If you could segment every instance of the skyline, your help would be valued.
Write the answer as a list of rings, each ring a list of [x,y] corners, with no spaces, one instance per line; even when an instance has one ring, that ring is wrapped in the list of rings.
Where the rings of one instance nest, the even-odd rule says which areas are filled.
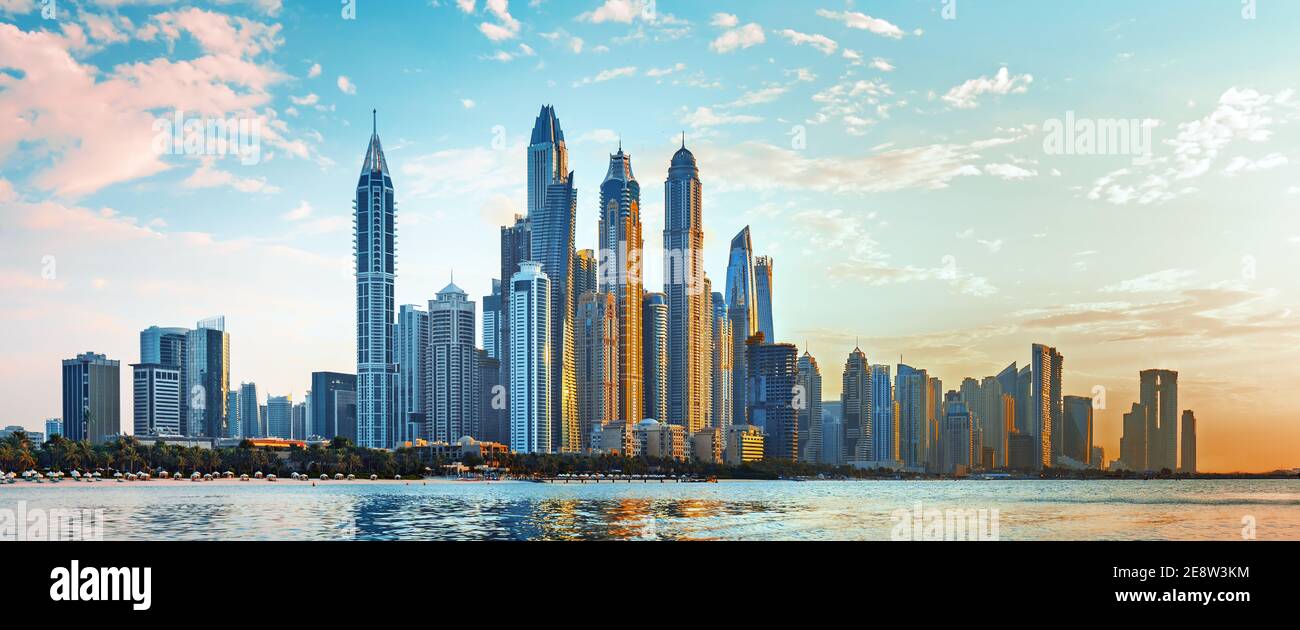
[[[905,76],[904,59],[915,52],[883,53],[893,71],[852,66],[844,57],[793,45],[776,33],[792,17],[770,18],[771,7],[735,6],[744,24],[767,22],[765,43],[721,53],[712,48],[729,31],[715,15],[673,18],[689,21],[692,33],[671,41],[691,47],[688,69],[714,62],[783,67],[797,62],[765,63],[772,55],[837,66],[813,71],[819,79],[777,86],[785,91],[749,96],[758,103],[734,107],[733,124],[705,124],[697,109],[668,122],[652,114],[639,126],[600,114],[601,97],[590,97],[579,89],[599,90],[616,79],[541,88],[523,104],[478,97],[471,110],[463,102],[429,104],[469,121],[504,125],[506,141],[499,151],[486,141],[465,152],[443,149],[411,159],[408,153],[419,146],[455,146],[445,134],[412,140],[421,125],[353,67],[356,95],[340,89],[328,98],[338,107],[313,124],[334,124],[332,138],[351,139],[372,105],[382,112],[378,126],[395,130],[401,152],[390,146],[403,211],[397,304],[424,304],[449,278],[453,265],[473,300],[489,293],[496,259],[477,261],[472,252],[497,239],[497,227],[508,222],[490,204],[505,201],[507,213],[522,212],[523,134],[539,102],[554,102],[564,113],[577,175],[577,249],[594,246],[599,166],[613,150],[618,129],[647,189],[642,214],[645,223],[647,291],[662,288],[657,257],[664,213],[658,190],[683,126],[699,161],[705,212],[705,262],[716,291],[724,274],[729,235],[750,224],[754,233],[754,254],[774,256],[776,340],[796,343],[821,361],[828,400],[838,399],[842,356],[861,338],[871,363],[895,364],[895,356],[953,383],[994,374],[1009,361],[1027,362],[1024,350],[1032,342],[1058,347],[1068,358],[1062,394],[1090,396],[1095,385],[1106,387],[1107,408],[1097,414],[1097,443],[1117,456],[1121,413],[1138,398],[1136,371],[1157,367],[1180,371],[1184,408],[1196,410],[1202,470],[1257,470],[1295,465],[1300,434],[1289,418],[1298,404],[1284,397],[1295,377],[1294,350],[1275,338],[1296,338],[1297,326],[1290,319],[1295,280],[1284,276],[1298,253],[1287,242],[1295,223],[1282,213],[1296,209],[1298,196],[1285,191],[1294,178],[1285,153],[1284,127],[1296,117],[1287,86],[1270,83],[1263,67],[1248,76],[1269,89],[1248,95],[1248,80],[1180,96],[1203,103],[1158,116],[1157,145],[1171,126],[1204,118],[1229,132],[1229,142],[1213,145],[1210,175],[1198,176],[1200,189],[1151,205],[1120,205],[1067,192],[1081,179],[1071,171],[1113,171],[1109,162],[1128,162],[1128,158],[1046,158],[1036,146],[1040,136],[1023,128],[1016,138],[981,139],[961,125],[975,125],[985,135],[1000,133],[993,125],[1019,117],[1019,126],[1065,117],[1066,110],[1093,114],[1134,114],[1108,104],[1079,101],[1068,110],[1035,101],[1073,82],[1034,67],[1033,79],[993,78],[878,119],[861,141],[877,148],[847,149],[848,112],[835,122],[808,126],[807,154],[781,148],[779,135],[795,124],[771,108],[788,106],[803,82],[825,89],[805,90],[800,103],[827,103],[844,82],[831,80],[832,71],[854,72],[856,78]],[[136,333],[150,325],[179,326],[218,312],[230,317],[232,382],[257,382],[264,392],[302,394],[312,371],[350,371],[347,343],[339,343],[339,328],[332,310],[346,315],[350,278],[330,262],[347,256],[328,221],[346,215],[338,176],[355,164],[356,145],[335,154],[331,146],[317,148],[338,163],[313,173],[312,158],[268,159],[250,169],[230,161],[177,159],[169,173],[135,174],[87,190],[45,184],[77,153],[35,129],[20,128],[22,145],[2,143],[6,254],[0,254],[8,314],[2,355],[5,399],[23,416],[0,420],[36,428],[54,410],[41,411],[40,392],[57,390],[57,372],[41,367],[90,349],[129,364]],[[976,29],[988,9],[970,7],[947,25],[940,17],[898,9],[870,9],[892,22],[926,30],[921,36],[860,33],[817,15],[806,27],[872,50],[930,42],[944,25]],[[301,8],[284,7],[260,20],[285,20],[284,44],[250,40],[250,60],[287,55],[293,29],[308,30]],[[1272,205],[1249,217],[1260,225],[1240,226],[1237,212],[1223,212],[1233,230],[1224,235],[1208,213],[1216,204],[1250,199],[1242,193],[1243,185]],[[1031,206],[1062,203],[1106,218],[1081,215],[1025,232],[1021,227]],[[514,7],[526,21],[515,36],[500,40],[515,45],[541,38],[543,19],[572,8],[543,4],[540,8]],[[491,29],[473,31],[468,16],[453,6],[430,8],[441,28],[471,30],[454,41],[474,42],[479,49]],[[144,279],[103,266],[88,274],[85,269],[102,258],[126,267],[177,260],[174,270],[186,273]],[[932,130],[917,131],[907,125],[961,117],[947,142],[928,145]],[[841,159],[880,177],[880,183],[845,178],[845,172],[812,172]],[[19,75],[3,75],[15,89],[0,91],[0,108],[25,112]],[[672,113],[677,102],[702,102],[676,95],[690,87],[659,84],[670,95],[661,103],[627,105]],[[738,91],[737,100],[769,88],[743,83],[707,89],[713,101]],[[234,187],[187,188],[175,182],[235,173]],[[908,157],[926,158],[982,175],[939,174]],[[1190,240],[1151,257],[1158,248],[1151,241],[1166,233]],[[570,60],[571,51],[534,48],[537,59]],[[241,213],[226,208],[234,199],[257,228],[231,228]],[[1007,158],[1034,159],[1042,164],[972,156],[1017,147]],[[669,27],[666,16],[630,27],[659,32]],[[108,38],[91,57],[122,55]],[[978,219],[955,215],[972,203],[989,214]],[[1115,223],[1132,220],[1131,238],[1115,238]],[[561,21],[571,31],[599,26],[565,16]],[[45,255],[56,256],[57,276],[45,280]],[[161,14],[158,8],[124,7],[121,14]],[[481,80],[476,85],[486,92],[509,81]],[[268,101],[281,101],[286,92],[266,88]],[[494,24],[494,15],[476,11],[472,19]],[[506,73],[534,59],[517,58],[508,63]],[[828,297],[840,298],[835,309],[817,308]],[[46,158],[21,162],[43,146]],[[827,256],[827,250],[846,247],[847,256]],[[464,226],[463,216],[477,213],[478,223]],[[209,209],[187,216],[174,208]],[[431,174],[443,168],[479,171]],[[293,154],[268,137],[265,145]],[[384,8],[361,6],[382,18]],[[447,194],[465,189],[464,201]],[[896,171],[883,163],[904,160]],[[412,86],[434,83],[418,76]],[[1272,184],[1277,195],[1258,193]],[[999,216],[992,208],[1014,206]]]

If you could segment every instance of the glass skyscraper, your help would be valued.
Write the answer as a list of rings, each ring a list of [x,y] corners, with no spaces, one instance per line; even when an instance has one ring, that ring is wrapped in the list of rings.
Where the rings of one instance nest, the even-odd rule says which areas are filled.
[[[436,299],[428,302],[429,334],[428,386],[426,404],[432,439],[450,444],[466,436],[481,438],[479,424],[481,407],[479,403],[480,385],[478,366],[478,351],[475,344],[476,303],[467,299],[467,294],[452,282],[436,294]]]
[[[550,351],[551,311],[550,282],[539,263],[525,261],[510,281],[510,325],[512,337],[510,397],[512,401],[510,408],[511,447],[514,452],[543,454],[553,452],[553,426],[551,366],[546,360]]]
[[[187,332],[185,377],[188,384],[184,396],[186,400],[186,435],[224,438],[232,435],[228,426],[229,412],[226,406],[229,388],[230,356],[230,335],[225,330],[224,317],[213,317],[198,322],[196,328]]]
[[[397,368],[394,359],[395,210],[394,187],[376,127],[370,139],[357,185],[354,209],[355,215],[357,374],[357,446],[371,448],[390,448],[393,444],[389,429],[396,413],[394,379]]]
[[[705,286],[702,186],[695,156],[685,147],[684,142],[671,160],[665,186],[665,218],[663,236],[664,258],[664,285],[668,316],[668,379],[666,409],[666,421],[684,426],[689,436],[704,428],[709,414],[710,392],[712,376],[708,367],[711,362],[711,329],[712,301],[711,290]]]
[[[120,374],[118,361],[107,359],[106,355],[87,352],[62,361],[62,418],[65,437],[73,441],[88,440],[93,443],[102,443],[121,433],[120,404]]]
[[[643,285],[641,270],[643,243],[640,216],[640,187],[632,172],[630,158],[619,146],[619,152],[610,156],[608,172],[600,187],[599,257],[599,278],[602,291],[615,295],[618,324],[619,346],[618,351],[619,373],[619,420],[625,421],[625,426],[634,426],[640,421],[644,411],[643,334],[642,307]]]
[[[643,299],[643,311],[644,341],[643,353],[645,385],[645,405],[644,416],[663,422],[670,422],[668,413],[669,341],[668,337],[669,309],[665,295],[661,293],[646,293]],[[681,424],[681,419],[674,419],[673,424]]]
[[[770,256],[756,256],[754,260],[754,271],[755,305],[758,330],[764,333],[765,338],[771,343],[775,343],[775,337],[773,319],[773,282],[774,262]]]
[[[746,345],[750,337],[758,331],[757,310],[753,304],[756,293],[753,265],[753,252],[749,227],[745,226],[731,241],[726,284],[727,308],[731,324],[733,344],[733,369],[732,420],[734,424],[748,424],[746,392]]]
[[[540,263],[549,283],[551,331],[549,335],[553,422],[552,433],[558,449],[565,452],[581,451],[577,414],[577,392],[573,324],[576,302],[574,291],[574,270],[577,191],[574,185],[574,173],[568,170],[567,150],[563,132],[553,106],[543,106],[535,123],[528,151],[528,215],[531,226],[531,261]]]

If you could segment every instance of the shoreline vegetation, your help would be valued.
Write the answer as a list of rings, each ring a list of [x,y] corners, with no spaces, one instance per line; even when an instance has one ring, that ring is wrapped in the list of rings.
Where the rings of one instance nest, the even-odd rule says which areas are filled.
[[[607,482],[616,477],[619,483],[648,481],[761,480],[953,480],[957,476],[769,460],[732,465],[603,454],[500,454],[487,461],[473,454],[455,461],[428,455],[431,451],[411,448],[392,451],[361,448],[340,437],[325,445],[276,450],[254,447],[247,441],[236,447],[214,449],[179,446],[124,436],[97,446],[86,441],[74,442],[57,435],[37,449],[22,432],[0,439],[0,474],[12,471],[18,480],[30,470],[45,476],[61,472],[65,479],[99,473],[99,480],[108,481],[119,475],[137,480],[145,472],[156,482],[165,470],[170,478],[178,473],[187,481],[197,473],[199,479],[239,482],[244,474],[252,481],[278,480],[300,482],[301,477],[324,483],[363,483],[444,480],[549,480],[556,483]],[[1050,469],[1039,471],[997,471],[970,474],[967,479],[1137,480],[1154,479],[1300,479],[1296,471],[1276,471],[1269,473],[1175,473],[1168,470],[1145,472]]]

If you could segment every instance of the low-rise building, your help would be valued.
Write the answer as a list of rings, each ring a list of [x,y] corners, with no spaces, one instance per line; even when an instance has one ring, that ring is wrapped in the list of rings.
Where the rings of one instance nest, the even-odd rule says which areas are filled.
[[[691,436],[692,446],[692,455],[695,460],[706,463],[720,464],[723,460],[723,447],[722,432],[720,428],[706,428],[695,433]]]
[[[728,428],[724,452],[724,462],[729,465],[739,465],[750,462],[763,460],[765,437],[761,429],[753,425],[734,425]]]

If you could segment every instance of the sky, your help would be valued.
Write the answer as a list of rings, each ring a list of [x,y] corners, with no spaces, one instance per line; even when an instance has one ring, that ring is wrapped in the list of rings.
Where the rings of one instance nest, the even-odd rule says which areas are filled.
[[[874,363],[908,363],[941,376],[947,389],[1028,360],[1031,343],[1054,344],[1064,356],[1064,393],[1097,397],[1095,442],[1117,458],[1122,415],[1136,399],[1139,369],[1178,369],[1180,407],[1196,411],[1202,471],[1259,471],[1300,466],[1300,322],[1296,315],[1300,261],[1300,74],[1300,4],[1271,0],[1061,1],[901,0],[897,1],[391,0],[300,2],[285,0],[0,0],[0,424],[43,430],[43,419],[60,415],[60,360],[91,350],[128,363],[139,362],[139,331],[151,325],[192,327],[199,318],[224,314],[232,342],[232,384],[255,381],[263,392],[303,399],[313,370],[354,371],[351,201],[375,110],[398,197],[398,304],[424,304],[452,278],[480,303],[499,267],[499,226],[524,210],[526,142],[541,104],[554,104],[565,133],[579,193],[577,247],[596,247],[598,186],[621,139],[641,185],[648,289],[661,287],[662,181],[683,133],[702,170],[707,272],[721,291],[730,238],[749,224],[757,254],[775,257],[775,336],[812,353],[820,363],[826,400],[838,399],[843,361],[857,344]],[[257,152],[242,156],[159,144],[159,124],[180,120],[238,120],[258,127]],[[130,428],[130,373],[123,370],[123,426]]]

